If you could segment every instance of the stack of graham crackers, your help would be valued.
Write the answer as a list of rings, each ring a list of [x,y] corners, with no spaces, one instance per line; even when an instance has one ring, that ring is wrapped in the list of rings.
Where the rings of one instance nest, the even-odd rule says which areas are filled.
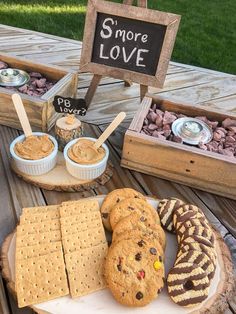
[[[107,243],[100,215],[98,202],[95,200],[78,200],[80,201],[65,202],[57,206],[46,206],[23,209],[23,213],[20,219],[20,223],[17,228],[16,245],[16,289],[19,307],[30,305],[46,301],[69,294],[69,290],[72,297],[78,297],[105,288],[105,282],[103,276],[103,266],[105,257],[107,253]]]

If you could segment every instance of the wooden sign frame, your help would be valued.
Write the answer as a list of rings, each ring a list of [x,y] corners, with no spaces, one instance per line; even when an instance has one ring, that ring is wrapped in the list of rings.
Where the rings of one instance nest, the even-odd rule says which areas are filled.
[[[162,12],[148,9],[143,7],[137,7],[124,4],[112,3],[114,2],[99,0],[89,0],[88,2],[82,51],[80,69],[81,72],[90,72],[100,76],[108,76],[124,80],[125,81],[133,81],[142,85],[157,87],[161,88],[163,86],[168,66],[174,45],[175,40],[180,21],[180,16],[175,14]],[[143,21],[166,26],[166,31],[162,48],[155,76],[153,76],[137,72],[92,62],[92,56],[94,39],[98,13],[108,14],[131,19]]]

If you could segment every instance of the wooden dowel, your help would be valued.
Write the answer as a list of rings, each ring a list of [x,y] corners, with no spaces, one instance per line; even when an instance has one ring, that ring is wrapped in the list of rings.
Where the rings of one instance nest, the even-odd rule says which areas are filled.
[[[32,135],[32,131],[27,115],[21,98],[19,94],[13,94],[12,97],[13,103],[17,113],[19,119],[24,133],[26,137],[30,136]]]
[[[106,140],[111,134],[125,118],[126,117],[126,113],[124,112],[120,112],[116,117],[106,129],[97,140],[94,145],[97,150]]]

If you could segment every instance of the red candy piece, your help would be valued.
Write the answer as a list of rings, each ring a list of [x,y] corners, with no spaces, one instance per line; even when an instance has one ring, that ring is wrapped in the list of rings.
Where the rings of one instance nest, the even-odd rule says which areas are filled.
[[[145,271],[144,270],[140,270],[137,274],[137,278],[140,280],[144,279],[145,277]]]

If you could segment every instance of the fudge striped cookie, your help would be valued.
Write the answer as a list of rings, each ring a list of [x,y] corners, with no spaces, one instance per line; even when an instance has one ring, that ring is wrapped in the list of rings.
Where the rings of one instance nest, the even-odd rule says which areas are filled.
[[[124,305],[138,307],[146,305],[156,298],[161,291],[164,285],[164,265],[162,256],[153,242],[144,240],[140,238],[132,238],[134,239],[124,240],[114,243],[109,249],[105,264],[105,277],[108,285],[115,299],[120,303]]]
[[[173,212],[180,207],[185,204],[182,200],[176,198],[173,198],[169,199],[163,199],[159,202],[157,210],[159,214],[161,223],[164,228],[168,231],[175,233],[175,229],[173,223]]]
[[[184,262],[176,265],[171,269],[168,275],[167,279],[167,283],[168,291],[169,295],[174,302],[180,306],[189,307],[195,306],[201,303],[208,297],[209,291],[210,281],[205,271],[199,266],[195,264],[189,263],[184,263]]]
[[[183,241],[181,241],[180,246],[181,247],[185,245],[185,244],[197,242],[205,245],[206,246],[211,247],[209,248],[214,248],[214,235],[212,235],[212,238],[210,240],[202,236],[198,235],[191,235],[193,236],[189,236],[183,239]]]
[[[210,227],[194,226],[187,229],[186,230],[181,236],[178,233],[177,238],[178,242],[181,243],[185,239],[192,236],[199,236],[203,237],[208,240],[213,244],[214,244],[215,240],[214,234]]]
[[[189,250],[189,251],[183,253],[176,259],[175,264],[176,265],[180,263],[188,263],[195,264],[201,267],[206,273],[209,279],[212,279],[214,276],[215,270],[215,266],[213,262],[208,255],[202,252],[193,250]]]
[[[205,218],[205,216],[201,209],[194,205],[183,205],[174,211],[173,216],[173,223],[175,230],[177,230],[183,222],[188,220],[191,219]]]
[[[198,218],[193,219],[191,218],[188,220],[184,221],[181,223],[176,231],[177,237],[178,238],[182,236],[186,230],[194,226],[201,226],[207,228],[211,228],[208,222],[205,217],[203,217],[196,219]]]
[[[194,250],[202,252],[209,256],[209,257],[212,261],[215,267],[216,265],[216,252],[214,247],[210,247],[198,242],[192,242],[190,243],[186,243],[179,248],[177,256],[178,257],[182,254],[191,250]]]
[[[112,231],[112,229],[110,223],[110,213],[113,207],[122,200],[126,199],[127,198],[132,198],[145,199],[145,198],[142,194],[135,190],[130,188],[121,188],[123,189],[118,189],[114,190],[107,195],[104,200],[100,209],[103,223],[105,227],[108,231]]]
[[[140,218],[141,221],[149,220],[150,221],[154,224],[160,224],[160,221],[159,216],[156,211],[146,200],[142,199],[141,199],[130,198],[123,200],[113,207],[110,214],[110,223],[113,231],[119,221],[134,212],[138,214]]]

